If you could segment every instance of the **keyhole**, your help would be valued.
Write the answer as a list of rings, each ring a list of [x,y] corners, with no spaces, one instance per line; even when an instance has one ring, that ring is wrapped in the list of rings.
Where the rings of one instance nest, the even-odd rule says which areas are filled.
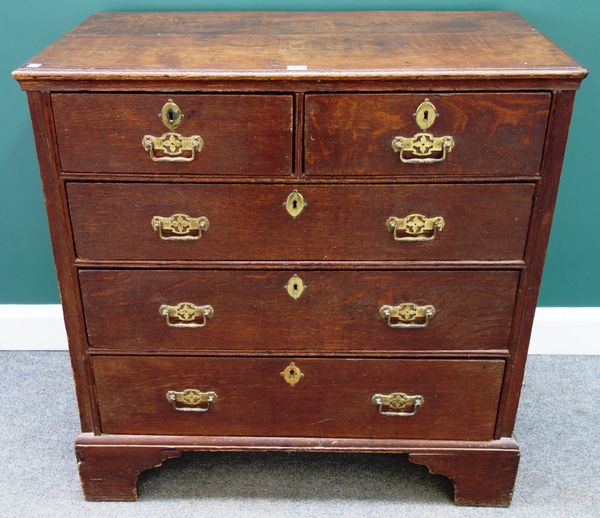
[[[174,113],[172,108],[169,108],[167,113],[169,122],[174,122]]]
[[[297,209],[297,201],[295,198],[292,203],[292,205],[293,209]]]
[[[293,286],[294,293],[295,292],[299,291],[298,290],[298,285],[296,282]]]
[[[292,369],[289,372],[289,377],[291,378],[295,378],[296,374],[296,371]]]
[[[423,114],[423,119],[424,121],[428,121],[428,117],[429,111],[427,110],[425,110]]]

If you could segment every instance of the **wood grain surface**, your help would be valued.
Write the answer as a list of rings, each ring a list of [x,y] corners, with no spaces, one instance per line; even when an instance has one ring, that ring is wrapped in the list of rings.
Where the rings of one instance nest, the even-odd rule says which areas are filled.
[[[514,316],[513,335],[510,340],[516,345],[507,366],[504,385],[505,389],[501,403],[497,432],[498,437],[512,435],[514,428],[524,374],[526,361],[538,297],[557,195],[575,95],[575,91],[565,91],[554,94],[550,122],[552,130],[545,143],[544,159],[542,169],[542,180],[536,184],[535,204],[530,224],[525,258],[527,267],[519,282],[517,302],[517,310]]]
[[[42,64],[36,68],[21,67],[13,74],[20,82],[38,78],[116,79],[143,80],[159,77],[192,81],[214,77],[225,77],[240,80],[250,77],[297,79],[334,77],[340,80],[356,77],[375,79],[393,77],[419,79],[433,77],[437,79],[457,78],[506,77],[513,79],[528,77],[583,77],[586,71],[574,60],[516,14],[509,12],[477,12],[387,11],[383,12],[337,12],[328,15],[320,12],[240,12],[98,13],[28,62]]]
[[[142,471],[159,465],[164,460],[181,455],[184,451],[225,452],[301,451],[408,454],[410,462],[427,466],[431,472],[448,477],[454,482],[454,502],[463,505],[484,505],[505,506],[509,505],[519,459],[519,449],[515,440],[507,438],[491,441],[456,441],[446,440],[301,437],[237,436],[213,436],[93,434],[85,433],[76,438],[76,449],[83,489],[87,500],[137,500],[137,475]]]
[[[586,70],[524,20],[509,12],[335,12],[331,13],[99,13],[12,73],[28,92],[84,433],[77,440],[79,467],[86,499],[133,500],[138,473],[185,451],[323,451],[408,453],[411,461],[452,479],[458,504],[507,506],[511,497],[520,453],[512,435],[574,97]],[[453,137],[456,145],[444,162],[427,165],[403,164],[391,148],[391,139],[418,133],[412,113],[427,96],[440,112],[429,133]],[[178,103],[185,116],[178,133],[203,136],[205,147],[192,163],[154,163],[142,147],[142,137],[167,132],[156,115],[169,97]],[[150,225],[152,217],[182,213],[210,218],[210,228],[199,241],[163,242]],[[384,221],[413,213],[444,217],[446,225],[434,240],[422,243],[395,242]],[[407,302],[435,305],[436,314],[423,329],[390,329],[379,314],[380,305]],[[202,329],[170,328],[157,309],[182,302],[213,305],[214,315]],[[414,417],[387,417],[379,414],[371,395],[400,391],[424,396],[425,402]],[[205,414],[177,412],[165,398],[166,390],[216,390],[218,399]],[[283,202],[295,187],[309,204],[295,221],[284,211]],[[283,289],[293,273],[301,276],[307,289],[296,302]],[[293,360],[305,375],[294,389],[286,384],[280,373]]]
[[[292,95],[195,95],[165,94],[70,94],[52,94],[53,108],[62,170],[77,172],[102,172],[186,174],[213,174],[235,176],[288,176],[292,174],[292,152],[293,100]],[[170,98],[178,105],[184,116],[181,124],[175,131],[183,136],[200,135],[205,145],[192,162],[154,162],[142,145],[142,138],[146,135],[160,136],[168,131],[157,115]]]
[[[520,457],[519,450],[507,449],[503,451],[470,450],[437,452],[409,453],[409,460],[414,463],[427,466],[431,474],[442,475],[451,479],[454,486],[454,502],[459,505],[472,506],[488,506],[507,507],[511,504]]]
[[[504,364],[502,360],[343,360],[296,358],[295,363],[305,375],[294,387],[289,386],[279,373],[290,363],[288,358],[254,358],[120,357],[103,356],[93,360],[103,433],[207,435],[268,435],[291,436],[484,440],[492,438]],[[382,416],[370,399],[376,393],[386,394],[396,391],[423,396],[425,402],[413,417]],[[166,398],[167,390],[181,391],[188,388],[216,392],[218,397],[206,413],[177,412]]]
[[[46,92],[28,92],[28,99],[40,170],[43,187],[45,206],[48,216],[53,251],[61,297],[77,399],[82,432],[99,432],[99,423],[89,356],[86,354],[88,346],[78,279],[78,272],[74,262],[73,239],[69,222],[68,202],[66,198],[65,185],[60,179],[58,154],[55,145],[55,133],[50,94]]]
[[[138,270],[86,270],[79,273],[89,341],[92,347],[117,349],[233,351],[248,350],[265,353],[273,351],[389,351],[414,350],[507,349],[518,275],[515,271],[334,271]],[[402,302],[434,305],[437,312],[426,328],[414,329],[390,328],[378,312],[383,304],[396,305]],[[182,302],[213,306],[215,314],[203,328],[186,329],[169,327],[159,312],[160,305],[175,305]],[[284,287],[293,274],[298,274],[306,286],[304,293],[297,301],[290,297]]]
[[[384,260],[439,261],[446,260],[517,260],[522,259],[532,202],[534,184],[401,185],[216,185],[117,183],[68,183],[67,188],[77,255],[82,259],[99,260],[173,260],[177,261],[212,260],[315,260],[319,261]],[[385,224],[389,216],[404,217],[417,212],[430,217],[442,216],[447,224],[434,240],[423,242],[396,242]],[[183,212],[193,217],[206,216],[211,224],[197,241],[162,241],[151,225],[152,216],[167,216]],[[297,188],[307,203],[305,210],[294,220],[282,206],[293,188]]]
[[[138,477],[142,471],[161,466],[164,460],[180,457],[182,451],[173,449],[105,447],[90,447],[76,446],[76,451],[79,473],[83,492],[86,500],[91,501],[136,501],[138,496],[137,485]]]
[[[305,110],[305,171],[308,176],[408,176],[429,177],[437,175],[513,176],[538,174],[540,165],[551,96],[547,93],[534,93],[436,94],[424,92],[419,94],[307,94]],[[427,164],[403,163],[390,145],[395,136],[411,137],[422,131],[415,122],[414,114],[417,108],[427,97],[435,105],[438,114],[432,126],[425,131],[437,137],[452,136],[456,145],[442,162]]]

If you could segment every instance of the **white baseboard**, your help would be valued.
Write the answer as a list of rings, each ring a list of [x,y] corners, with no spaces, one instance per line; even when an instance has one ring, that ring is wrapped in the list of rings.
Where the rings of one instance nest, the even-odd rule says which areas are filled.
[[[600,355],[600,307],[576,308],[537,308],[530,348],[530,354],[561,354]],[[64,326],[61,305],[0,305],[0,350],[66,350],[68,345]]]
[[[530,354],[563,354],[586,355],[600,355],[600,307],[538,307],[536,311],[529,350]]]
[[[0,350],[67,350],[67,337],[63,319],[62,306],[58,304],[40,305],[0,305]]]

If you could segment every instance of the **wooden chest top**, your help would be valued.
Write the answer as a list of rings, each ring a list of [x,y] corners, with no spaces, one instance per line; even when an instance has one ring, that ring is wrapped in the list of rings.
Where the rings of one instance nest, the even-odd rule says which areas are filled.
[[[516,14],[504,11],[444,12],[326,12],[170,12],[102,13],[94,15],[15,71],[13,76],[20,81],[59,79],[142,79],[175,78],[185,80],[251,77],[259,79],[335,79],[339,78],[406,79],[548,78],[581,79],[587,73],[578,63]]]

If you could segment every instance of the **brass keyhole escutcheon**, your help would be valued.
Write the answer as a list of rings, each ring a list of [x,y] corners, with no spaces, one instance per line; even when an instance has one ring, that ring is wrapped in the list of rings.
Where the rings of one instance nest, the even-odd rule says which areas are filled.
[[[280,374],[289,385],[293,387],[299,382],[304,375],[301,371],[299,367],[296,366],[294,362],[291,362]]]
[[[180,125],[184,116],[179,106],[170,98],[163,106],[158,114],[158,116],[168,131],[159,136],[149,134],[143,135],[141,144],[143,148],[149,155],[152,161],[157,162],[190,162],[196,159],[196,155],[203,149],[204,141],[200,135],[193,135],[187,136],[174,132]]]
[[[291,298],[295,300],[299,299],[303,293],[307,286],[305,285],[303,281],[298,275],[294,274],[288,281],[284,287]]]
[[[439,136],[426,132],[434,124],[436,119],[439,115],[435,106],[426,98],[417,108],[413,115],[416,123],[420,130],[411,137],[401,136],[397,136],[392,139],[391,146],[393,151],[399,154],[400,161],[405,164],[431,164],[441,162],[446,160],[447,154],[451,152],[455,144],[454,138],[451,135]]]
[[[307,204],[302,194],[298,190],[294,189],[288,196],[286,200],[283,205],[290,216],[295,219],[297,217],[302,213]]]
[[[180,125],[183,118],[183,114],[177,104],[170,99],[163,105],[163,106],[159,115],[163,123],[170,131],[174,131]]]
[[[435,120],[439,115],[434,105],[426,98],[417,108],[414,114],[415,120],[417,125],[421,130],[425,130],[429,128],[434,124]]]

